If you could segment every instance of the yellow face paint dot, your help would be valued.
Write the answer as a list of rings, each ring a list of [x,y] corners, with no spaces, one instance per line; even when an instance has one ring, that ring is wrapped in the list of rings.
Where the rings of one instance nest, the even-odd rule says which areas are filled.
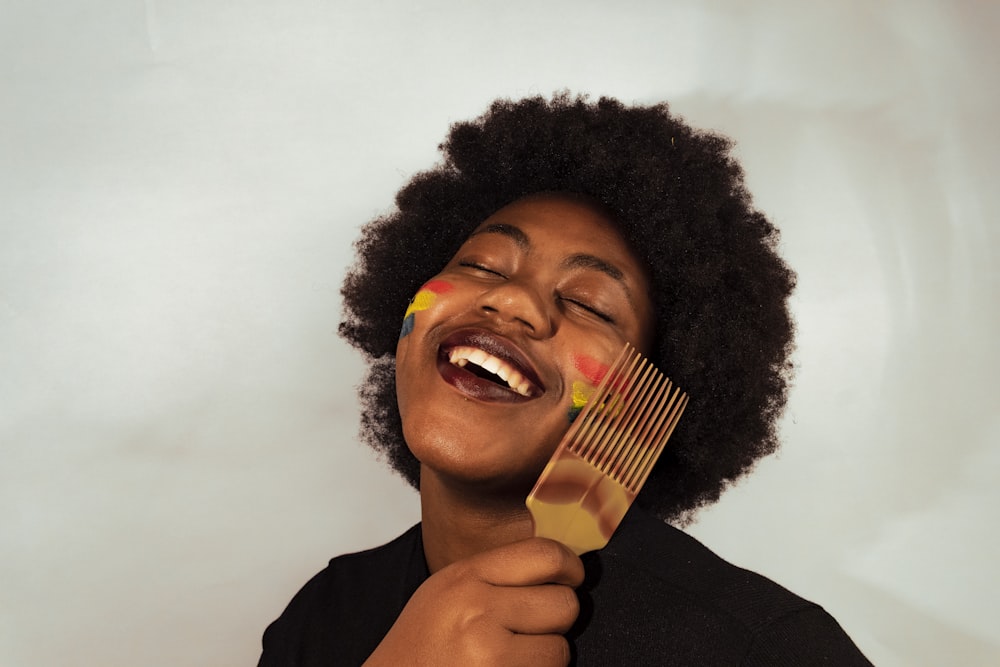
[[[413,330],[415,313],[425,310],[431,307],[439,294],[443,294],[448,292],[452,289],[452,285],[442,280],[432,280],[424,285],[417,293],[411,301],[404,315],[402,328],[400,334],[400,339],[408,335]]]
[[[581,409],[587,402],[594,391],[594,387],[582,381],[574,381],[572,385],[572,404],[575,409]]]
[[[434,292],[427,290],[422,290],[416,294],[406,311],[404,315],[404,319],[412,313],[428,309],[433,303],[437,296]]]
[[[571,406],[568,412],[568,420],[572,423],[585,405],[595,390],[595,387],[584,381],[577,380],[572,383],[571,402]]]

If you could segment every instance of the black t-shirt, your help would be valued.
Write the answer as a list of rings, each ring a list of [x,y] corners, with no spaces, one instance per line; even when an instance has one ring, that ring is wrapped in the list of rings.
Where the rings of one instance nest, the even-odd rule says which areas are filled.
[[[847,667],[871,665],[829,613],[762,576],[727,563],[691,537],[634,507],[606,548],[583,556],[587,576],[579,591],[581,614],[569,634],[575,665],[626,665],[771,667],[825,665]],[[259,667],[316,667],[360,665],[375,649],[416,589],[428,577],[419,524],[391,542],[376,549],[335,558],[296,595],[281,616],[265,631]]]

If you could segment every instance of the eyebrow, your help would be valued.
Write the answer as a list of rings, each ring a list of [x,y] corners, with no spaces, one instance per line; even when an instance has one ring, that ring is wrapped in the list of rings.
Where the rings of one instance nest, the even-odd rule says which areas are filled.
[[[616,266],[594,255],[582,253],[567,257],[561,264],[563,268],[572,269],[588,269],[602,272],[620,283],[629,301],[632,302],[632,294],[625,280],[623,271]],[[469,237],[487,233],[499,234],[511,239],[521,249],[527,251],[531,249],[531,243],[529,237],[518,227],[503,223],[492,223],[473,232]]]
[[[621,269],[607,261],[593,255],[581,253],[567,257],[562,263],[563,267],[569,269],[585,269],[594,270],[603,273],[616,281],[624,291],[626,299],[632,307],[633,310],[637,310],[633,295]]]
[[[528,236],[520,229],[512,225],[501,223],[493,223],[476,230],[470,234],[470,238],[485,233],[493,233],[503,235],[513,240],[517,246],[523,250],[529,250],[531,246]]]
[[[624,274],[619,268],[608,262],[598,257],[587,254],[576,254],[565,259],[562,263],[563,267],[573,269],[580,268],[596,270],[604,273],[618,281],[624,283]]]

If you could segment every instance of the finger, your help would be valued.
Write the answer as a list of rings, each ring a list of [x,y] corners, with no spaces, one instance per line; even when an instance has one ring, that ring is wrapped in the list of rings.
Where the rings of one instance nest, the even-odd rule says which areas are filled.
[[[555,584],[524,587],[494,587],[491,605],[495,620],[500,626],[512,632],[523,634],[538,634],[565,633],[572,627],[579,613],[580,607],[578,598],[574,590],[568,586]]]
[[[530,538],[478,554],[469,560],[469,566],[473,568],[480,579],[492,584],[506,586],[527,586],[554,583],[577,587],[582,583],[584,576],[584,568],[581,560],[570,549],[555,541],[542,538]]]
[[[547,635],[515,635],[507,645],[507,652],[503,664],[510,665],[522,665],[534,667],[564,667],[569,664],[571,657],[571,651],[569,643],[563,635],[555,634]]]

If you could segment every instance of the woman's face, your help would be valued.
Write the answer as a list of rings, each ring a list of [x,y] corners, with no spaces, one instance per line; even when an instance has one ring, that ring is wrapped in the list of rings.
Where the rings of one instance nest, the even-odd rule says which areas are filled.
[[[627,341],[646,352],[652,335],[653,320],[648,281],[644,270],[609,220],[588,204],[558,195],[539,195],[516,201],[492,215],[476,229],[442,271],[418,291],[406,314],[397,350],[397,396],[406,442],[422,465],[423,476],[429,472],[492,494],[526,495],[593,387]]]

